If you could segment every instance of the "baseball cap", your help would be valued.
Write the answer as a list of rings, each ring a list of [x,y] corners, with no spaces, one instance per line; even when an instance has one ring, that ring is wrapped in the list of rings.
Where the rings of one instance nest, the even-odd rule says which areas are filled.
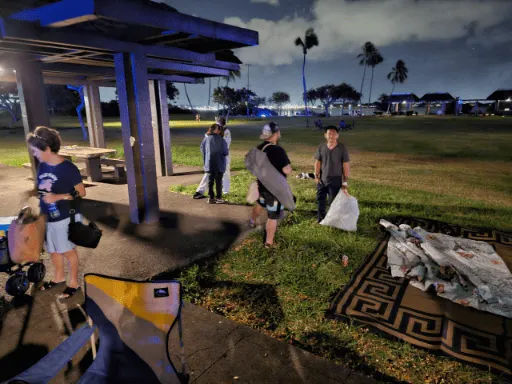
[[[335,130],[338,134],[339,132],[339,128],[333,125],[329,125],[329,126],[324,127],[324,131],[326,132],[331,129]]]
[[[273,136],[273,135],[279,131],[279,128],[277,124],[273,122],[271,122],[269,123],[264,125],[263,129],[262,130],[262,134],[260,135],[260,139],[264,140],[268,139]]]

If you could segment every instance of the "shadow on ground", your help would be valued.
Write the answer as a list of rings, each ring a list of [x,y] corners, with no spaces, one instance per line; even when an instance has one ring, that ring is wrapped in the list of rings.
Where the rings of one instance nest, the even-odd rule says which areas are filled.
[[[92,249],[79,248],[81,273],[95,272],[118,277],[145,280],[159,273],[192,264],[198,260],[213,256],[228,249],[241,233],[241,229],[237,224],[227,220],[183,214],[162,210],[160,220],[151,224],[134,224],[130,222],[129,215],[130,211],[128,205],[85,199],[81,204],[81,209],[86,219],[95,221],[104,232],[98,248]],[[11,378],[27,369],[60,344],[72,331],[86,320],[79,308],[64,312],[56,303],[55,292],[40,292],[33,288],[28,294],[15,299],[0,296],[0,382]],[[91,357],[83,347],[80,352],[59,375],[56,382],[76,382],[90,364]],[[0,276],[0,284],[5,284],[4,276]]]

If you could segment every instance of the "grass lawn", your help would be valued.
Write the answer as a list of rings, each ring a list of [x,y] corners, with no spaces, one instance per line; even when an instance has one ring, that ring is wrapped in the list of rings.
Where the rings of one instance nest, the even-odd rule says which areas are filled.
[[[276,239],[280,248],[272,254],[263,249],[261,234],[251,235],[241,244],[214,260],[192,266],[175,274],[183,280],[187,299],[236,321],[246,324],[272,336],[381,378],[386,377],[416,383],[481,383],[499,379],[484,371],[415,348],[406,343],[390,341],[370,332],[363,327],[324,320],[323,315],[333,294],[348,281],[357,267],[376,245],[381,235],[377,225],[379,219],[387,216],[406,215],[435,219],[461,225],[493,227],[512,232],[512,135],[511,120],[503,118],[398,117],[394,118],[368,118],[356,120],[356,130],[341,133],[341,139],[347,146],[351,156],[352,174],[349,191],[359,200],[360,214],[357,233],[347,233],[315,224],[315,187],[313,181],[289,178],[298,200],[298,210],[280,223]],[[314,149],[323,139],[320,132],[304,128],[303,118],[279,118],[278,122],[282,128],[282,145],[288,152],[295,172],[312,171]],[[241,171],[232,181],[232,191],[228,200],[244,204],[246,191],[253,177],[243,170],[243,156],[257,142],[262,121],[234,120],[229,124],[232,128],[232,169]],[[173,157],[177,164],[202,165],[198,147],[207,125],[194,127],[194,122],[187,121],[172,128]],[[22,134],[10,134],[0,131],[0,162],[17,165],[27,161]],[[119,127],[112,121],[106,127],[106,140],[109,147],[122,149]],[[77,130],[61,130],[65,144],[80,144],[80,134]],[[193,193],[194,186],[174,188],[176,192]],[[349,267],[343,268],[341,264],[341,254],[349,255]],[[67,123],[56,121],[56,127]]]

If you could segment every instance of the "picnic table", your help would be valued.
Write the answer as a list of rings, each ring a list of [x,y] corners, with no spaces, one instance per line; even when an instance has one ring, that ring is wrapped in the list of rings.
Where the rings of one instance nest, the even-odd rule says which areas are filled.
[[[86,167],[87,174],[88,180],[94,182],[102,180],[101,158],[106,155],[116,153],[115,149],[100,148],[80,146],[65,146],[60,149],[59,154],[64,157],[69,158],[73,157],[84,160]]]

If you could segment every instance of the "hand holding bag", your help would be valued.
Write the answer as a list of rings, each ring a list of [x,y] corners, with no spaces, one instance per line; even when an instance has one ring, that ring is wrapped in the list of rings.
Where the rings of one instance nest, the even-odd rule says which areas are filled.
[[[78,246],[89,248],[95,248],[97,247],[102,235],[102,231],[98,228],[94,222],[90,221],[88,225],[86,225],[80,222],[76,222],[75,217],[76,209],[75,211],[76,204],[76,200],[73,200],[71,204],[70,215],[70,219],[68,239],[72,242]]]

